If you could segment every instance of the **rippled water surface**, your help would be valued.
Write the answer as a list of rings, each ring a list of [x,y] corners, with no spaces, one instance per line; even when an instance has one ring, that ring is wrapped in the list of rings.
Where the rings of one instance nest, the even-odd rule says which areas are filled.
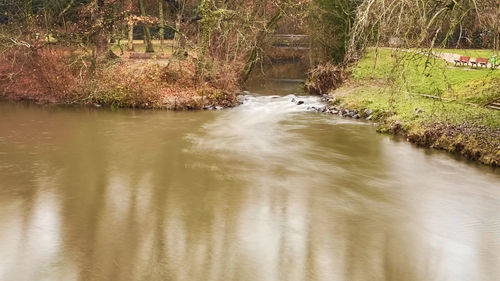
[[[500,172],[464,161],[444,153],[417,148],[407,143],[376,133],[372,124],[342,119],[310,111],[310,107],[323,106],[316,97],[297,97],[306,103],[299,106],[291,102],[292,96],[248,96],[241,107],[228,110],[208,112],[191,112],[117,111],[48,107],[0,103],[0,281],[63,280],[233,280],[237,281],[288,280],[402,280],[485,281],[500,280]]]

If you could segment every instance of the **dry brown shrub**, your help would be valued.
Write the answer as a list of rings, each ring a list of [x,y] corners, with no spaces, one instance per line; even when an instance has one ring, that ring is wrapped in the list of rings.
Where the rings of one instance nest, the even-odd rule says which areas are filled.
[[[149,61],[139,60],[113,60],[99,63],[94,71],[90,72],[90,61],[82,52],[74,51],[61,47],[46,47],[38,49],[24,48],[12,48],[0,54],[0,94],[10,99],[17,100],[28,100],[45,103],[60,103],[97,104],[115,107],[152,108],[183,109],[198,109],[208,106],[232,106],[236,104],[237,68],[233,66],[217,66],[205,80],[202,84],[195,79],[195,62],[188,60],[153,60]]]
[[[155,77],[156,73],[151,73],[149,67],[140,67],[125,63],[118,62],[106,65],[102,65],[95,71],[94,75],[79,85],[78,89],[79,99],[80,103],[88,104],[91,103],[119,107],[150,108],[158,107],[161,95],[161,93],[156,86],[158,77]]]
[[[148,62],[140,61],[126,61],[112,64],[106,67],[101,67],[96,73],[94,78],[81,85],[80,90],[82,103],[94,103],[119,107],[150,108],[161,108],[181,110],[198,109],[211,105],[232,106],[236,104],[236,94],[231,90],[235,87],[229,75],[224,78],[215,75],[211,81],[196,84],[195,73],[195,64],[189,61],[152,61]]]
[[[65,103],[72,99],[72,95],[77,84],[78,80],[78,75],[70,66],[69,62],[70,56],[68,55],[71,51],[61,48],[57,48],[47,47],[39,49],[28,49],[25,47],[16,47],[7,50],[0,55],[0,93],[12,99],[25,100],[32,100],[38,102]]]
[[[321,64],[316,67],[309,72],[309,77],[306,83],[306,87],[309,93],[317,95],[321,95],[328,94],[332,90],[336,89],[343,83],[344,79],[344,69],[340,67],[336,66],[329,62]]]
[[[212,69],[212,71],[207,75],[206,80],[209,84],[211,86],[225,92],[235,92],[240,80],[241,69],[243,68],[243,64],[234,63],[230,64],[227,64],[223,62],[218,62]]]

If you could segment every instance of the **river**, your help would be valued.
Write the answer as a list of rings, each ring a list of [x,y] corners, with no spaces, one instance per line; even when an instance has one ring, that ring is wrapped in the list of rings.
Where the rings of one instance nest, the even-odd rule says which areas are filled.
[[[306,103],[299,106],[291,102],[292,96],[246,96],[241,107],[220,111],[178,112],[94,109],[0,103],[0,281],[67,280],[155,280],[202,281],[346,280],[443,281],[500,280],[500,171],[471,163],[442,152],[418,148],[399,139],[378,134],[371,123],[344,119],[310,111],[309,107],[322,105],[317,97],[298,97]]]

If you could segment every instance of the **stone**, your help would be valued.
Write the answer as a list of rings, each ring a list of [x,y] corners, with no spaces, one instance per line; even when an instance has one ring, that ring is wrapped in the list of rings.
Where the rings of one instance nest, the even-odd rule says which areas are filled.
[[[353,117],[353,118],[358,119],[360,119],[361,118],[359,114],[355,114]]]
[[[304,101],[299,101],[298,100],[297,105],[301,105],[304,104]]]
[[[373,110],[369,109],[367,109],[364,111],[365,115],[370,116],[373,114]]]
[[[369,115],[366,119],[366,120],[371,121],[373,117],[373,115]]]

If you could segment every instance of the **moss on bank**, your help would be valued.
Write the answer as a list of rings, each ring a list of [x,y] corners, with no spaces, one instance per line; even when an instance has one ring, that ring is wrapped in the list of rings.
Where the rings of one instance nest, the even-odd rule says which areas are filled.
[[[336,103],[346,108],[357,109],[361,112],[365,109],[371,109],[373,113],[372,120],[378,123],[380,132],[402,135],[409,141],[418,145],[440,149],[459,154],[469,159],[493,166],[500,166],[500,111],[485,109],[483,105],[500,97],[500,70],[456,68],[439,59],[431,59],[432,63],[424,56],[387,50],[380,50],[377,62],[374,68],[375,50],[370,50],[366,56],[353,71],[353,79],[332,93],[336,98]]]

